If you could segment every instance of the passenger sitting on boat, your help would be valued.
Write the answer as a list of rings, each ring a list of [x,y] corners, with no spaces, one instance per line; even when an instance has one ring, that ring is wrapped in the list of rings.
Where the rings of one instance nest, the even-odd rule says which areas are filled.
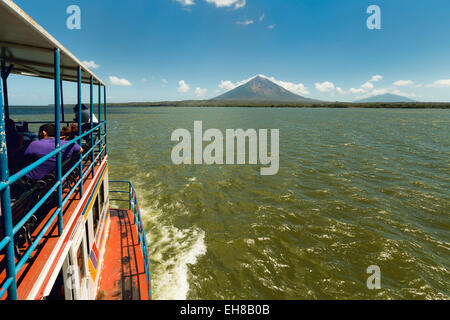
[[[25,151],[25,157],[33,158],[36,160],[45,156],[55,150],[55,126],[51,124],[42,125],[39,131],[39,138],[40,140],[32,142]],[[56,156],[54,156],[26,175],[27,178],[35,181],[39,180],[56,169]],[[78,144],[74,143],[73,145],[63,150],[62,155],[62,161],[64,161],[72,156],[83,152],[82,148]],[[69,141],[60,141],[61,146],[65,145]]]
[[[73,140],[74,136],[74,134],[72,130],[72,126],[66,126],[61,129],[61,139],[65,141],[68,141]]]
[[[78,125],[74,123],[73,122],[70,126],[73,137],[76,137],[74,136],[78,135]]]
[[[81,109],[81,119],[82,123],[90,123],[91,119],[90,118],[90,112],[89,108],[82,104]],[[74,111],[75,115],[74,122],[78,122],[78,105],[75,105],[74,107]],[[96,117],[94,113],[93,115],[93,123],[98,123],[98,119]]]
[[[70,138],[71,131],[70,127],[66,126],[66,127],[61,128],[60,135],[61,140],[67,141],[71,139]]]
[[[82,104],[81,109],[81,118],[83,125],[82,123],[81,132],[82,134],[90,130],[91,129],[91,125],[90,120],[91,122],[90,116],[90,112],[89,108]],[[74,110],[75,115],[74,122],[78,122],[78,105],[75,105]],[[98,120],[93,112],[93,127],[96,127],[98,124]],[[84,139],[88,144],[89,142],[89,137],[85,137]],[[78,134],[78,129],[77,132]]]
[[[24,153],[25,160],[28,164],[34,162],[55,150],[55,126],[52,124],[47,124],[40,127],[39,132],[39,138],[40,140],[32,142],[27,148]],[[18,198],[24,191],[33,186],[35,182],[41,179],[50,173],[56,171],[57,163],[56,156],[54,156],[30,172],[11,186],[11,195],[13,199]],[[76,154],[82,153],[83,149],[76,143],[63,150],[62,155],[62,161],[64,161]],[[61,147],[69,141],[60,140]]]
[[[6,137],[8,157],[8,165],[10,174],[14,174],[18,170],[20,169],[19,164],[20,166],[20,160],[19,162],[21,148],[23,147],[24,139],[22,135],[18,134],[13,119],[7,118],[5,123],[6,127]]]

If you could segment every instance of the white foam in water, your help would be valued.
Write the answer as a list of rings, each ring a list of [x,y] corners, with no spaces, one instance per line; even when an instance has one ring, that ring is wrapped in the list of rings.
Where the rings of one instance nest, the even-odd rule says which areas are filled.
[[[171,227],[163,226],[161,228],[160,239],[156,239],[152,237],[154,242],[150,245],[154,248],[153,252],[156,253],[152,259],[158,263],[153,274],[153,281],[152,283],[155,295],[154,299],[171,300],[186,300],[189,289],[189,281],[188,266],[196,264],[198,258],[206,253],[205,232],[194,228],[190,229],[180,230],[172,226]]]
[[[141,212],[143,216],[144,222],[148,222],[147,236],[150,253],[152,277],[152,287],[153,299],[166,300],[186,300],[190,288],[189,283],[189,265],[193,265],[197,263],[198,258],[205,254],[207,250],[205,240],[205,232],[199,228],[193,227],[181,230],[167,222],[164,209],[160,207],[158,200],[153,200],[151,204],[145,203],[144,197],[141,206]],[[160,194],[158,187],[151,190],[146,189],[141,190],[141,194]],[[172,209],[176,208],[176,211],[182,213],[183,205],[177,201],[171,205]]]
[[[189,265],[193,265],[197,263],[197,259],[206,253],[205,232],[202,230],[194,227],[181,230],[173,226],[167,226],[162,222],[163,212],[159,209],[150,210],[146,209],[142,210],[145,220],[150,221],[150,230],[148,230],[148,239],[150,250],[150,257],[152,261],[152,284],[153,298],[163,300],[186,300],[189,290]]]

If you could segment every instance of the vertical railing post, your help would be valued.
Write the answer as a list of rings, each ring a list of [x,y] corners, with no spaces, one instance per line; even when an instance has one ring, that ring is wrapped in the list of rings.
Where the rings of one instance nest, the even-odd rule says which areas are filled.
[[[65,117],[64,106],[64,102],[63,85],[63,81],[64,80],[60,79],[60,87],[61,103],[61,119],[64,124],[65,121]]]
[[[133,189],[134,196],[134,200],[136,216],[138,224],[138,228],[140,235],[139,240],[139,244],[141,244],[142,246],[143,241],[142,236],[143,238],[143,227],[141,218],[140,211],[135,190]]]
[[[3,96],[4,110],[3,114],[5,114],[5,118],[8,119],[9,117],[9,107],[8,92],[7,79],[11,70],[13,66],[11,65],[7,70],[5,65],[5,61],[1,61],[1,74],[3,89]]]
[[[105,121],[104,128],[104,133],[105,137],[104,141],[105,147],[105,155],[107,155],[107,122],[106,124],[107,118],[107,103],[106,90],[106,86],[104,86],[104,123]]]
[[[61,145],[60,136],[61,128],[60,116],[61,118],[61,95],[60,88],[61,90],[60,75],[60,51],[57,47],[54,52],[54,71],[55,79],[54,78],[55,89],[55,148],[59,149]],[[59,235],[62,235],[63,227],[63,221],[62,198],[62,165],[61,152],[58,152],[56,157],[57,161],[57,179],[59,183],[57,191],[57,205],[59,210],[58,225],[58,231]]]
[[[101,85],[99,81],[98,86],[98,124],[102,123],[101,122]],[[98,132],[97,134],[100,140],[101,138],[101,131],[102,133],[101,126],[98,128]],[[100,142],[98,148],[99,153],[100,153],[102,149],[102,145]],[[102,160],[102,156],[100,154],[99,159],[100,160]]]
[[[93,78],[94,77],[90,76],[90,130],[94,129],[93,128]],[[92,172],[92,178],[94,178],[95,171],[95,167],[94,158],[95,160],[94,151],[94,136],[92,131],[90,135],[91,147],[91,156]]]
[[[137,212],[136,197],[133,186],[132,185],[130,181],[130,194],[132,206],[132,209],[134,218],[134,222],[136,229],[137,227],[138,234],[138,238],[139,244],[141,244],[140,237],[139,221],[139,217],[137,216]]]
[[[17,300],[17,289],[15,267],[14,239],[11,207],[10,186],[8,186],[1,191],[1,220],[3,227],[4,236],[9,238],[9,242],[5,248],[6,256],[6,278],[12,278],[13,280],[8,289],[8,299],[13,300]],[[5,110],[2,98],[3,92],[2,88],[4,84],[0,83],[0,169],[1,183],[7,183],[9,179],[8,158],[7,154],[6,139]]]
[[[81,108],[82,102],[82,94],[81,90],[82,86],[81,72],[81,68],[82,67],[78,66],[77,71],[77,86],[78,106],[77,104],[78,110],[78,136],[79,138],[82,134],[82,116],[81,112],[82,112]],[[79,156],[80,163],[79,167],[80,173],[80,177],[81,181],[80,186],[80,200],[83,196],[83,162],[82,164],[83,156],[81,152]],[[82,145],[82,140],[80,139],[78,143],[81,147]]]
[[[131,202],[132,197],[131,192],[132,188],[131,190],[131,184],[128,185],[129,189],[128,191],[129,195],[129,209],[130,211],[132,207],[130,206],[132,205]]]

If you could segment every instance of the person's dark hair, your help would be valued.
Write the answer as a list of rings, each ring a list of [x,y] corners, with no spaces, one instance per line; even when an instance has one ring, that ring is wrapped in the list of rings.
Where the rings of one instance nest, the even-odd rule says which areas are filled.
[[[44,124],[46,125],[42,125],[39,130],[39,133],[42,133],[44,131],[48,133],[46,134],[50,137],[54,137],[56,136],[55,132],[55,128],[54,124]]]
[[[81,110],[87,110],[89,109],[86,105],[82,104],[81,106]],[[77,103],[74,107],[74,113],[77,113],[78,111],[78,105]]]

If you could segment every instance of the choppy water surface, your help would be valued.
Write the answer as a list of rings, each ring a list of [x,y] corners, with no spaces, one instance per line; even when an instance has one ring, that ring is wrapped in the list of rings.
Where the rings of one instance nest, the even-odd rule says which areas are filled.
[[[450,238],[450,110],[290,109],[236,108],[128,108],[110,108],[108,141],[112,179],[130,179],[135,185],[144,214],[150,245],[154,299],[324,299],[449,298]],[[260,176],[260,166],[174,166],[171,161],[171,133],[179,127],[193,131],[194,120],[202,120],[204,129],[273,128],[280,130],[280,171],[275,177]],[[381,290],[368,290],[366,268],[375,264],[381,268]]]

